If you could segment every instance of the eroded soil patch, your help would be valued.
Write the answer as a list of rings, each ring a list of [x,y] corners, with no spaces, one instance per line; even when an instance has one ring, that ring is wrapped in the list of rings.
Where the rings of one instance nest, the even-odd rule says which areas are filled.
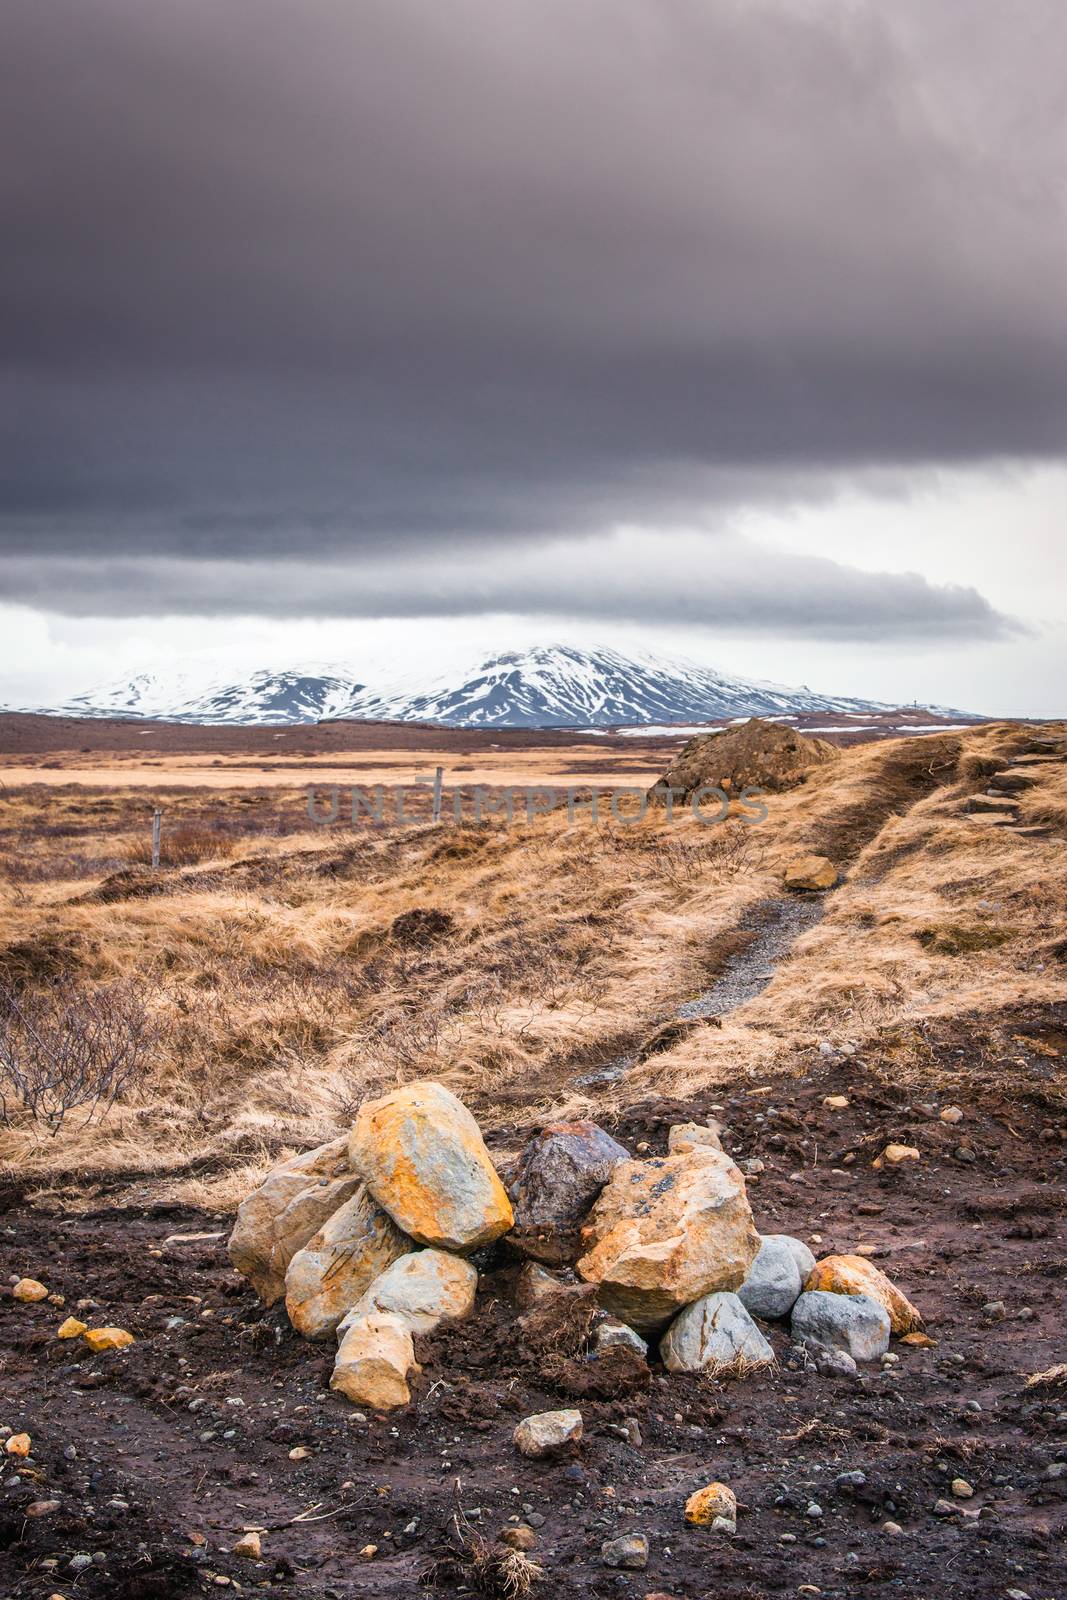
[[[933,1040],[938,1089],[901,1088],[885,1063],[833,1063],[750,1091],[647,1103],[608,1125],[625,1143],[663,1149],[670,1122],[712,1113],[727,1125],[726,1148],[766,1163],[749,1188],[759,1227],[807,1238],[819,1255],[865,1245],[923,1311],[936,1348],[893,1347],[900,1361],[853,1381],[793,1369],[784,1332],[771,1331],[781,1370],[728,1384],[655,1372],[650,1386],[575,1397],[576,1363],[551,1363],[518,1341],[506,1257],[484,1274],[476,1316],[424,1343],[415,1403],[403,1412],[363,1420],[327,1386],[333,1350],[296,1339],[279,1313],[264,1310],[228,1265],[221,1239],[167,1243],[172,1236],[224,1230],[228,1220],[186,1210],[108,1211],[68,1219],[21,1207],[4,1214],[0,1271],[34,1274],[67,1298],[64,1310],[0,1301],[0,1422],[33,1436],[32,1470],[5,1465],[0,1503],[0,1592],[15,1596],[176,1597],[248,1587],[292,1597],[417,1596],[421,1575],[446,1546],[456,1504],[489,1541],[512,1517],[536,1524],[543,1595],[640,1596],[659,1591],[683,1600],[754,1600],[814,1583],[824,1595],[1058,1596],[1065,1583],[1067,1392],[1026,1386],[1026,1378],[1064,1359],[1063,1125],[1055,1090],[1031,1076],[1007,1093],[975,1084],[965,1030]],[[586,1437],[574,1457],[546,1465],[518,1457],[510,1438],[521,1415],[570,1403],[582,1407]],[[138,1341],[128,1352],[94,1357],[53,1337],[57,1322],[84,1296],[98,1302],[92,1320],[129,1326]],[[742,1506],[736,1539],[725,1543],[681,1521],[686,1495],[715,1477],[733,1485]],[[647,1572],[617,1573],[600,1564],[601,1542],[631,1530],[650,1538]],[[921,1163],[874,1172],[870,1159],[889,1137],[918,1145]],[[1016,1036],[1057,1050],[1063,1017],[1018,1018]],[[264,1528],[261,1565],[228,1553],[247,1526]],[[953,1517],[932,1514],[958,1476],[976,1491]],[[936,1113],[951,1097],[965,1109],[964,1123],[947,1127]],[[58,1499],[53,1515],[26,1518],[28,1503]],[[828,1093],[848,1094],[849,1108],[833,1112],[821,1103]],[[626,1418],[638,1418],[640,1447],[621,1437]],[[80,1552],[94,1559],[75,1579],[68,1562]],[[514,1146],[522,1130],[504,1129],[498,1142]],[[858,1472],[862,1485],[838,1486],[839,1475]]]

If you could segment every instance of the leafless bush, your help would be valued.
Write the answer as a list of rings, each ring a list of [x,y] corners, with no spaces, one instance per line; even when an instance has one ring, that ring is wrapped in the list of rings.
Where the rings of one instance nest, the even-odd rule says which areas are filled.
[[[762,862],[763,853],[747,829],[724,828],[713,837],[693,843],[672,840],[661,846],[655,853],[656,866],[662,878],[677,888],[687,887],[708,876],[732,878],[743,872],[756,871]]]
[[[196,865],[205,860],[231,857],[236,847],[235,837],[218,827],[193,821],[169,827],[164,825],[161,836],[160,862],[163,867],[174,867]],[[127,845],[126,860],[130,865],[150,865],[152,858],[151,835],[149,831],[140,834]]]
[[[93,987],[56,984],[34,992],[21,994],[0,986],[0,1121],[9,1126],[19,1112],[55,1136],[70,1111],[87,1108],[87,1121],[98,1113],[106,1114],[119,1095],[143,1079],[156,1030],[139,995],[127,984]]]

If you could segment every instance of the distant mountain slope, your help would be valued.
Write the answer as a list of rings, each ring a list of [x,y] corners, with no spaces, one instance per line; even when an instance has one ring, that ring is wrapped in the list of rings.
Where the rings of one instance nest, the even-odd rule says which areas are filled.
[[[810,691],[743,679],[679,658],[602,649],[587,650],[566,646],[545,646],[488,657],[459,681],[447,678],[421,689],[405,688],[368,697],[364,714],[380,719],[436,721],[471,726],[602,726],[716,719],[725,717],[821,711],[871,711],[874,703],[814,694]]]
[[[350,707],[367,690],[363,682],[331,672],[263,670],[251,673],[246,679],[194,689],[187,676],[164,677],[157,674],[146,674],[78,696],[58,708],[47,708],[52,714],[83,717],[140,718],[199,723],[267,724],[290,725],[348,716],[362,717],[363,713]]]
[[[866,714],[894,709],[883,703],[831,695],[730,675],[688,660],[648,653],[554,645],[487,656],[469,671],[369,686],[340,667],[257,671],[240,680],[195,688],[187,677],[146,674],[77,696],[62,706],[26,708],[58,715],[152,718],[195,723],[290,724],[335,719],[421,721],[473,727],[586,727],[703,722],[750,716],[801,715],[814,712]]]

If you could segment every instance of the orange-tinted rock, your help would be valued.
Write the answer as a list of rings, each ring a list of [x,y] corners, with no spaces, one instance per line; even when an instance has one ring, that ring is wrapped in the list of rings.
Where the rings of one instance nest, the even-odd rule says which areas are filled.
[[[134,1336],[126,1330],[118,1327],[101,1327],[103,1328],[87,1329],[83,1335],[84,1342],[95,1353],[121,1349],[134,1344]]]
[[[64,1320],[56,1330],[56,1337],[64,1340],[79,1337],[87,1331],[87,1325],[75,1317],[71,1316]]]
[[[274,1304],[285,1292],[285,1275],[292,1258],[355,1192],[361,1182],[349,1165],[347,1137],[342,1137],[282,1163],[270,1173],[264,1183],[241,1203],[227,1249],[234,1265],[251,1283],[265,1304]]]
[[[363,1184],[352,1197],[331,1216],[305,1246],[294,1254],[286,1274],[286,1310],[293,1325],[304,1337],[315,1339],[331,1337],[348,1311],[391,1264],[410,1250],[410,1242],[397,1228],[387,1213],[375,1202]]]
[[[417,1081],[361,1106],[349,1140],[350,1164],[364,1176],[370,1192],[401,1230],[417,1242],[461,1253],[469,1252],[498,1238],[513,1225],[512,1207],[473,1117],[456,1097],[441,1084],[431,1081]]]
[[[917,1148],[897,1143],[889,1143],[872,1163],[873,1169],[882,1170],[886,1165],[895,1166],[907,1162],[920,1160],[920,1153]]]
[[[744,1281],[759,1247],[742,1175],[726,1154],[701,1146],[663,1158],[619,1164],[590,1213],[588,1228],[589,1248],[577,1265],[582,1277],[599,1285],[601,1303],[628,1324],[643,1333],[658,1331],[685,1306],[716,1290],[736,1290]]]
[[[735,1494],[728,1486],[720,1482],[714,1482],[692,1493],[686,1502],[684,1513],[685,1520],[693,1525],[710,1527],[717,1531],[732,1533],[736,1531],[737,1503]]]
[[[784,886],[788,889],[797,890],[824,891],[833,888],[838,880],[837,870],[828,858],[813,854],[800,857],[789,863],[783,875]]]
[[[22,1278],[13,1286],[12,1295],[15,1300],[25,1303],[35,1303],[47,1299],[49,1291],[46,1286],[34,1279],[28,1278]]]
[[[922,1328],[923,1320],[918,1310],[885,1274],[864,1257],[850,1254],[827,1257],[818,1262],[805,1283],[805,1291],[822,1291],[847,1295],[866,1295],[882,1306],[889,1314],[892,1332],[899,1335],[912,1333]]]

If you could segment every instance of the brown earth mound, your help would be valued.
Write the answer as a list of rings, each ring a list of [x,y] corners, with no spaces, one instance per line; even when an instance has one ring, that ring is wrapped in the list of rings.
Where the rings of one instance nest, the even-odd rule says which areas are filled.
[[[793,729],[759,718],[752,718],[743,724],[691,739],[682,748],[676,760],[649,792],[649,799],[662,802],[670,789],[676,801],[685,802],[703,786],[713,786],[737,795],[746,786],[777,792],[798,786],[812,768],[838,758],[838,748],[825,741],[805,736]]]

